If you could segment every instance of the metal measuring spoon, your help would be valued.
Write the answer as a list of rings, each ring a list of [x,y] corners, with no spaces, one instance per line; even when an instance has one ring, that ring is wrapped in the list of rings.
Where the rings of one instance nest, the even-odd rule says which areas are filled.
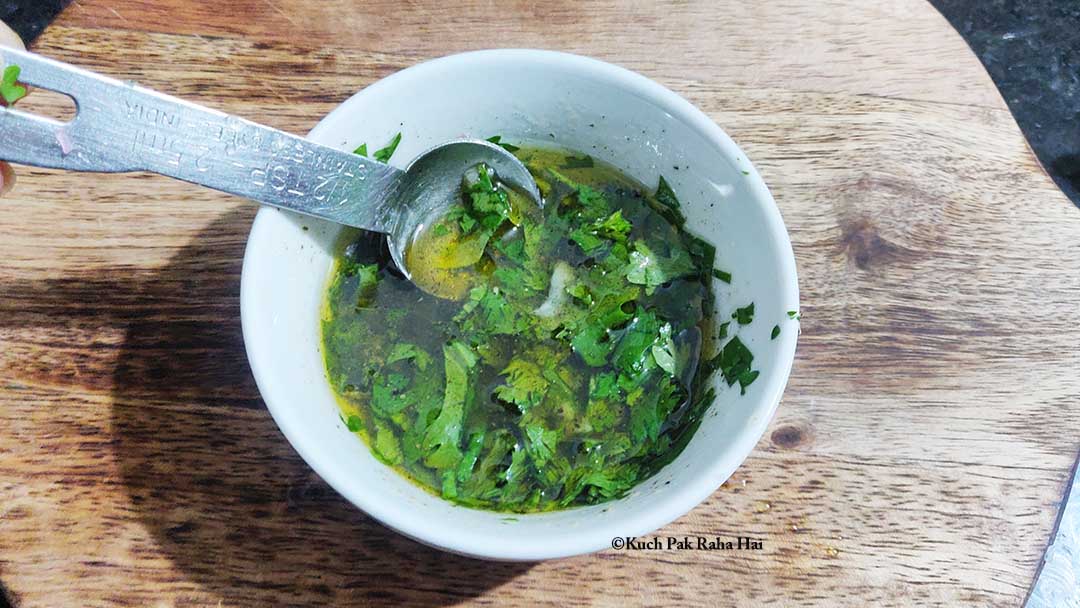
[[[539,207],[542,203],[536,183],[523,164],[503,148],[482,140],[458,140],[439,145],[421,154],[403,171],[385,164],[147,89],[130,82],[122,82],[28,52],[5,48],[0,50],[5,64],[21,67],[20,82],[71,96],[76,102],[77,116],[66,123],[0,106],[0,160],[35,166],[90,172],[149,171],[251,199],[257,202],[388,235],[390,251],[399,268],[411,280],[405,254],[411,241],[424,224],[437,218],[459,201],[463,173],[482,162],[491,167],[503,183],[530,196]]]

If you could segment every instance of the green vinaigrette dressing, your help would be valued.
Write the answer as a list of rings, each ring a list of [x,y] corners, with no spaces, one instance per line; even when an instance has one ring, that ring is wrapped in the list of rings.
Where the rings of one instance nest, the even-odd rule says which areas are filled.
[[[750,353],[737,337],[712,354],[712,279],[731,277],[713,269],[715,248],[684,230],[678,199],[664,180],[651,192],[610,166],[564,149],[513,148],[534,175],[546,202],[542,210],[502,186],[484,166],[464,176],[462,205],[421,232],[406,255],[419,283],[438,286],[439,298],[405,280],[392,265],[382,236],[351,230],[341,241],[325,300],[321,333],[327,373],[342,408],[342,419],[382,461],[431,492],[461,505],[508,512],[537,512],[598,503],[619,497],[673,459],[683,449],[715,395],[706,381],[718,369],[730,384],[748,385],[756,377]]]

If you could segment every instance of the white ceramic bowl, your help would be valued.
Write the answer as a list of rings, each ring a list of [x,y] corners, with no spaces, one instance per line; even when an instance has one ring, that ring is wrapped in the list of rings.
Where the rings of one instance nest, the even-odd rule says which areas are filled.
[[[347,150],[366,142],[371,150],[380,147],[400,130],[404,136],[391,162],[402,168],[425,148],[455,138],[501,135],[509,142],[542,142],[582,151],[613,164],[652,188],[662,172],[682,200],[689,227],[718,247],[717,266],[735,274],[731,286],[715,281],[720,318],[753,301],[757,307],[754,321],[738,333],[753,351],[760,376],[743,397],[716,378],[718,396],[689,445],[677,459],[618,501],[557,512],[513,516],[456,506],[418,488],[373,457],[364,443],[343,426],[325,372],[320,347],[320,311],[332,261],[331,248],[339,232],[336,226],[268,208],[260,210],[250,233],[243,266],[241,305],[244,338],[251,367],[264,400],[284,435],[316,472],[348,500],[393,529],[430,545],[470,556],[506,560],[538,560],[591,552],[610,546],[613,537],[646,535],[689,511],[720,486],[744,460],[766,429],[786,385],[796,346],[798,324],[785,314],[798,308],[798,287],[791,245],[774,200],[744,154],[716,124],[680,96],[636,73],[588,58],[536,50],[492,50],[456,55],[417,65],[379,81],[349,99],[318,124],[309,138]],[[783,331],[774,341],[769,334],[777,323]]]

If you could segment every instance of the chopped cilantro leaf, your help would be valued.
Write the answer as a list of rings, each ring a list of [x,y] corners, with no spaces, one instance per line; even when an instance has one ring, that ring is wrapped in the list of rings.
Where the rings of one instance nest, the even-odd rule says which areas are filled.
[[[627,327],[613,354],[613,365],[619,370],[630,376],[635,376],[647,371],[654,361],[651,355],[653,345],[657,340],[660,333],[660,321],[653,312],[640,309],[635,313],[634,318]],[[670,327],[668,331],[670,337]]]
[[[614,345],[611,343],[607,328],[599,325],[588,325],[574,336],[571,341],[573,351],[578,354],[587,365],[598,367],[605,365]]]
[[[543,377],[541,368],[534,363],[515,357],[499,375],[506,376],[506,384],[498,386],[494,390],[495,396],[500,399],[517,405],[521,412],[525,412],[541,403],[550,383]]]
[[[406,390],[410,382],[410,378],[403,373],[392,373],[377,375],[373,385],[371,404],[372,408],[382,415],[390,416],[403,410],[414,403],[415,395],[410,395]]]
[[[666,282],[692,274],[695,270],[689,255],[685,249],[678,248],[672,252],[672,257],[663,257],[657,254],[641,240],[634,242],[634,249],[629,255],[629,263],[626,269],[626,276],[628,281],[635,284],[643,285],[652,290]]]
[[[757,370],[748,370],[741,373],[738,377],[738,381],[740,385],[740,394],[745,395],[747,387],[758,377],[760,372]]]
[[[404,360],[413,360],[420,371],[426,370],[431,361],[430,355],[425,351],[413,344],[407,343],[398,343],[394,347],[386,361],[386,364]]]
[[[775,325],[771,333],[771,338],[769,339],[775,339],[779,336],[781,332],[780,327],[779,325]]]
[[[657,405],[659,394],[656,390],[643,391],[639,388],[640,394],[635,402],[630,404],[630,413],[629,428],[631,439],[637,443],[655,440],[659,433],[662,421],[658,416]]]
[[[387,163],[395,152],[402,138],[402,133],[398,132],[386,146],[374,152],[373,157],[376,160],[383,163]]]
[[[443,497],[449,500],[453,500],[459,497],[455,474],[451,471],[447,470],[442,472],[442,478],[441,493]]]
[[[548,173],[557,181],[571,188],[575,192],[572,201],[570,197],[560,202],[564,206],[569,205],[579,218],[586,220],[593,220],[608,214],[610,210],[610,205],[606,198],[601,192],[590,186],[576,182],[554,169],[548,169]]]
[[[654,197],[657,211],[677,227],[681,227],[685,222],[685,218],[682,213],[680,207],[680,203],[672,188],[663,176],[660,176]]]
[[[592,306],[595,300],[588,286],[584,283],[579,282],[567,288],[567,293],[575,299],[585,306]]]
[[[467,234],[471,233],[478,225],[478,222],[470,215],[462,215],[459,219],[459,223],[462,233]]]
[[[484,444],[485,434],[484,429],[472,434],[467,447],[456,471],[457,481],[464,482],[469,479],[477,462]]]
[[[525,434],[528,440],[528,449],[535,464],[540,467],[544,466],[551,458],[557,449],[558,441],[558,432],[554,430],[548,429],[539,424],[530,424],[525,427]]]
[[[621,210],[617,210],[605,219],[595,221],[577,228],[570,233],[570,239],[579,245],[586,255],[592,255],[605,246],[608,241],[625,242],[632,226],[622,215]]]
[[[735,336],[722,349],[719,355],[719,369],[729,386],[738,381],[744,387],[755,378],[756,374],[749,376],[743,375],[750,372],[753,356],[747,347]],[[749,380],[744,384],[742,380]]]
[[[511,154],[521,149],[517,146],[507,143],[501,141],[502,137],[497,135],[491,137],[485,140],[500,146]]]
[[[356,432],[360,431],[363,427],[362,420],[359,416],[355,415],[350,415],[347,419],[343,418],[343,421],[350,432]]]
[[[21,68],[16,65],[10,65],[6,67],[0,80],[0,96],[6,104],[10,106],[22,98],[26,96],[27,92],[26,88],[18,83],[18,79],[21,73]]]
[[[670,185],[663,176],[660,175],[656,192],[657,201],[666,206],[672,209],[679,209],[681,205],[678,199]]]
[[[402,449],[399,441],[394,432],[384,425],[377,425],[377,431],[374,446],[375,452],[384,461],[391,465],[400,464],[403,459]]]
[[[746,325],[751,323],[754,315],[754,303],[752,302],[748,305],[741,308],[737,308],[735,312],[732,314],[732,318],[737,320],[739,325]]]
[[[651,353],[658,366],[672,376],[676,376],[676,348],[671,336],[671,323],[665,323],[660,329],[658,338],[651,348]]]
[[[525,329],[531,321],[514,308],[500,289],[481,286],[470,291],[469,299],[455,320],[462,324],[463,329],[474,332],[483,329],[488,333],[494,335],[513,335]]]
[[[790,319],[797,320],[801,320],[801,314],[796,311],[788,311],[787,314],[789,318]]]
[[[600,367],[606,364],[617,344],[611,340],[610,329],[623,324],[632,319],[634,313],[623,310],[636,296],[638,290],[625,290],[604,295],[590,310],[588,316],[576,327],[571,340],[572,350],[579,355],[586,364],[592,367]],[[639,351],[638,358],[642,357]]]
[[[492,179],[493,170],[485,164],[481,163],[468,172],[463,179],[463,191],[466,197],[466,213],[463,217],[473,220],[467,224],[462,220],[461,226],[464,233],[468,234],[478,226],[492,232],[510,216],[510,205],[509,196],[503,188],[495,184]]]
[[[588,168],[592,168],[595,164],[593,158],[589,155],[586,154],[579,157],[572,156],[568,156],[563,164],[563,168],[569,169]]]
[[[436,418],[426,430],[423,440],[423,446],[426,453],[424,463],[430,467],[440,469],[456,467],[462,457],[460,445],[465,405],[470,389],[470,380],[471,372],[478,360],[476,354],[463,342],[451,342],[444,347],[446,386],[442,408]]]
[[[730,324],[730,322],[722,322],[718,327],[718,332],[717,339],[723,339],[727,337]]]
[[[723,282],[730,284],[732,280],[732,273],[724,271],[714,268],[712,272],[714,277]]]
[[[374,264],[361,264],[350,262],[343,262],[342,274],[347,277],[358,277],[358,284],[356,290],[356,298],[355,307],[359,309],[368,307],[373,302],[378,284],[378,265]]]
[[[356,154],[365,157],[368,155],[367,144],[363,143],[358,147],[354,150],[354,154]]]

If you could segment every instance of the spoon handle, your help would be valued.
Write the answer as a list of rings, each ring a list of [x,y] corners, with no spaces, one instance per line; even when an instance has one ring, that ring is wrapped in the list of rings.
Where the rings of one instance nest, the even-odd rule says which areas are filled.
[[[149,171],[252,199],[259,202],[361,228],[385,232],[393,215],[387,207],[400,185],[404,172],[373,160],[311,142],[299,137],[129,83],[122,82],[32,53],[5,48],[0,50],[5,64],[21,67],[20,82],[71,96],[78,107],[76,118],[67,123],[0,106],[0,160],[42,167],[95,172]]]

